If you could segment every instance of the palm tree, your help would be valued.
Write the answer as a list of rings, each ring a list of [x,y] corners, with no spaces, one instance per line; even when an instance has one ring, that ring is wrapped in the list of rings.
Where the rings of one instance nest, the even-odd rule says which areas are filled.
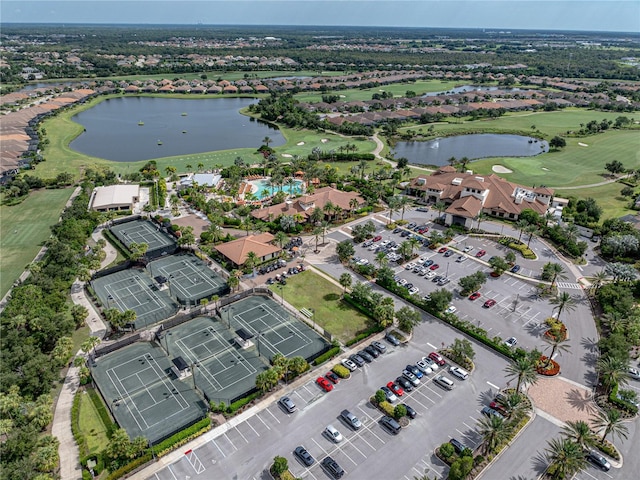
[[[568,313],[576,309],[576,300],[569,293],[565,292],[561,292],[555,297],[550,300],[551,304],[555,305],[552,311],[557,310],[557,319],[559,320],[561,314],[565,309]]]
[[[477,423],[477,432],[482,436],[485,456],[492,451],[501,443],[508,438],[511,429],[502,417],[492,415],[481,419]]]
[[[227,281],[227,283],[232,293],[238,287],[240,282],[238,276],[234,275],[234,272],[232,272]]]
[[[379,267],[380,268],[382,268],[388,265],[389,261],[387,257],[386,253],[381,251],[376,254],[375,260]]]
[[[329,215],[329,219],[331,219],[331,214],[334,210],[335,207],[333,203],[329,199],[323,207],[323,211],[328,215]]]
[[[551,287],[554,288],[557,280],[563,280],[567,278],[567,274],[561,264],[555,263],[551,263],[549,269],[551,276]]]
[[[624,331],[626,325],[629,319],[626,312],[622,313],[617,311],[612,311],[604,314],[601,318],[603,322],[609,329],[612,333],[616,333],[619,331]]]
[[[392,222],[392,219],[393,213],[398,211],[400,207],[400,201],[398,197],[394,196],[389,199],[387,203],[388,203],[389,211],[389,220],[388,224]]]
[[[480,230],[480,227],[481,223],[487,216],[484,212],[480,211],[476,216],[477,224],[477,230]]]
[[[281,248],[288,242],[289,238],[284,232],[280,231],[279,231],[275,233],[274,238],[275,243]]]
[[[529,224],[529,222],[523,219],[519,219],[515,224],[515,226],[519,231],[518,243],[520,243],[524,231]]]
[[[349,206],[352,211],[354,211],[358,208],[359,204],[358,200],[355,198],[354,198],[349,201]]]
[[[399,199],[399,206],[401,210],[401,220],[405,219],[404,218],[405,211],[406,207],[412,203],[412,200],[408,197],[404,196],[400,196]]]
[[[569,351],[570,347],[568,344],[568,339],[564,338],[564,339],[553,337],[543,336],[543,340],[548,344],[547,349],[551,349],[550,353],[547,357],[545,368],[549,366],[552,360],[555,355],[556,351],[560,352],[560,353]]]
[[[434,206],[434,208],[438,211],[439,215],[440,217],[446,208],[446,204],[445,203],[441,201],[437,201]]]
[[[628,438],[628,427],[623,423],[623,419],[619,411],[613,408],[603,411],[599,411],[593,421],[595,427],[603,431],[602,441],[604,441],[609,434],[612,434],[612,437],[624,438]]]
[[[498,402],[508,411],[511,416],[518,416],[521,414],[528,413],[530,407],[529,403],[524,401],[524,395],[520,393],[516,392],[508,395],[504,398]]]
[[[266,136],[265,136],[262,141],[263,144],[268,147],[271,142],[273,141],[270,137]]]
[[[253,270],[254,270],[255,266],[259,263],[260,259],[256,253],[252,251],[251,251],[247,253],[247,258],[245,262],[245,265]]]
[[[596,293],[609,277],[609,276],[604,269],[595,273],[593,276],[592,288],[594,288]]]
[[[323,233],[323,232],[322,228],[317,227],[313,230],[312,234],[314,235],[315,239],[315,248],[314,253],[318,253],[318,246],[319,240]]]
[[[353,277],[349,273],[345,272],[339,277],[339,282],[340,284],[343,288],[343,296],[347,289],[351,287],[353,281]]]
[[[578,444],[584,449],[593,445],[596,440],[596,436],[587,422],[581,420],[577,421],[568,421],[562,429],[562,433],[568,439],[573,441]]]
[[[628,366],[626,362],[616,357],[607,355],[599,358],[596,365],[600,380],[608,393],[613,389],[615,385],[624,385],[628,383]]]
[[[504,370],[508,378],[512,379],[517,378],[517,386],[516,391],[520,393],[520,388],[523,383],[535,384],[538,378],[534,363],[529,357],[519,357],[514,362],[507,365]]]
[[[548,442],[548,446],[545,450],[545,457],[549,464],[547,471],[551,478],[559,480],[571,478],[586,467],[587,463],[582,447],[577,443],[567,438],[562,438],[558,439],[553,439]]]
[[[534,224],[529,224],[525,229],[526,232],[529,236],[527,244],[527,248],[531,247],[530,246],[531,241],[535,235],[539,232],[539,230],[538,226]]]

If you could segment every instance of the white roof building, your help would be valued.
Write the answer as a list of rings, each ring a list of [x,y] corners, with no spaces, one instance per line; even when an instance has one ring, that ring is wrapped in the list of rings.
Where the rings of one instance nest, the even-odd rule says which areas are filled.
[[[140,185],[126,184],[128,185],[115,185],[96,187],[93,191],[89,203],[89,209],[101,212],[123,210],[134,210],[134,205],[140,201]]]

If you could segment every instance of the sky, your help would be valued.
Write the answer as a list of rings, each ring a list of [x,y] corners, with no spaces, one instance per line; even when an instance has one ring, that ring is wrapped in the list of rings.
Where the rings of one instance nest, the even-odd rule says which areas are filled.
[[[0,0],[0,22],[5,23],[24,23],[181,24],[234,25],[315,25],[458,28],[573,30],[625,32],[640,33],[640,0],[461,0],[192,0],[39,0]]]

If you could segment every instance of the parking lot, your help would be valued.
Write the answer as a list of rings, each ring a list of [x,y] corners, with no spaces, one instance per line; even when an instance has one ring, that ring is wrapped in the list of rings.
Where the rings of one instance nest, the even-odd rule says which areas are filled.
[[[328,455],[334,458],[351,478],[394,478],[410,480],[426,471],[432,476],[441,477],[446,467],[433,455],[434,448],[454,436],[473,449],[481,440],[474,428],[482,407],[490,402],[495,392],[504,384],[502,370],[507,363],[481,347],[477,347],[477,368],[465,382],[445,373],[455,384],[453,391],[447,391],[433,384],[433,373],[412,391],[404,394],[397,402],[408,403],[417,413],[417,418],[397,435],[393,435],[379,423],[383,415],[367,401],[378,388],[399,376],[407,363],[414,363],[444,342],[449,343],[453,340],[448,329],[437,323],[425,323],[415,334],[410,344],[394,347],[386,343],[387,352],[353,373],[350,379],[340,381],[331,392],[325,393],[312,379],[290,391],[285,390],[298,409],[289,415],[276,401],[283,393],[276,394],[271,405],[237,425],[230,421],[227,431],[198,449],[186,452],[182,458],[150,478],[172,480],[176,478],[263,478],[263,473],[270,465],[275,455],[287,457],[292,472],[297,478],[328,479],[319,462]],[[338,418],[342,409],[350,409],[364,424],[358,431],[352,430]],[[316,461],[309,469],[292,454],[297,445],[304,445]],[[345,438],[337,444],[322,434],[328,424],[335,426]],[[316,372],[320,375],[327,372],[330,365]],[[261,449],[255,449],[258,441]]]
[[[459,318],[469,321],[485,329],[491,337],[498,336],[503,338],[516,337],[519,345],[529,348],[541,347],[543,343],[540,338],[545,329],[544,320],[553,314],[553,306],[546,300],[538,297],[535,286],[537,282],[522,280],[520,276],[536,278],[539,274],[538,262],[527,261],[518,257],[517,264],[521,267],[517,276],[506,273],[496,279],[488,274],[492,271],[487,261],[493,256],[504,256],[508,250],[492,240],[458,235],[444,247],[455,252],[447,257],[445,252],[439,254],[439,249],[433,250],[423,246],[417,251],[420,257],[401,265],[395,262],[389,262],[389,266],[396,274],[398,282],[409,288],[414,287],[415,294],[422,297],[439,288],[445,288],[453,292],[453,305]],[[356,245],[355,258],[376,264],[377,246],[387,242],[400,243],[408,238],[400,236],[404,229],[394,233],[386,229],[381,222],[374,236],[381,239],[368,246]],[[461,296],[458,282],[461,278],[472,274],[478,270],[487,274],[487,280],[480,290],[480,297],[474,300]],[[570,293],[574,290],[579,294],[580,285],[565,282],[559,285]],[[433,229],[444,230],[441,226],[428,222],[418,224],[428,227],[430,233]],[[408,263],[418,268],[426,262],[422,272],[406,269]],[[490,299],[494,300],[496,304],[489,308],[483,308],[484,303]],[[440,277],[445,277],[450,281],[445,284],[433,282]],[[480,259],[475,256],[482,250],[486,252]],[[461,254],[466,258],[463,262],[456,261]],[[469,250],[466,254],[462,254],[465,249]]]

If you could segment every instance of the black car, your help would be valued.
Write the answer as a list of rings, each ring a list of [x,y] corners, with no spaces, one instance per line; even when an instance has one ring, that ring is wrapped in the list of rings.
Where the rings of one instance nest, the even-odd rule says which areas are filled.
[[[412,419],[416,418],[417,414],[417,413],[413,408],[408,405],[404,403],[402,405],[404,406],[407,412],[407,416],[411,418]]]
[[[305,448],[304,446],[298,446],[294,451],[294,453],[307,467],[312,465],[316,461],[315,460]]]
[[[370,346],[377,350],[380,354],[382,354],[386,352],[386,346],[383,344],[377,341],[373,341]]]
[[[401,386],[406,392],[408,392],[412,391],[414,387],[413,386],[407,379],[401,376],[396,378],[395,382]]]
[[[587,454],[586,457],[587,460],[596,466],[605,471],[609,471],[611,467],[610,463],[603,456],[598,453],[592,451]]]
[[[396,234],[400,232],[401,232],[402,229],[398,227],[396,227],[393,231],[392,233]]]
[[[323,468],[335,479],[339,479],[344,475],[344,471],[335,460],[329,456],[323,459],[321,463]]]
[[[359,367],[363,367],[365,364],[365,362],[363,358],[356,354],[354,354],[349,356],[349,359],[353,362]]]
[[[380,354],[379,352],[374,346],[370,345],[364,348],[364,351],[374,358],[378,358]]]
[[[371,355],[364,349],[360,351],[356,354],[358,355],[364,359],[367,363],[371,363],[373,360],[374,359],[372,355]]]
[[[266,284],[269,285],[274,284],[274,279],[271,277],[267,279]]]
[[[399,346],[400,345],[400,341],[391,333],[387,333],[385,336],[385,340],[386,340],[391,344],[395,346]]]
[[[454,448],[456,453],[460,454],[466,447],[461,442],[454,438],[452,438],[449,442]]]

